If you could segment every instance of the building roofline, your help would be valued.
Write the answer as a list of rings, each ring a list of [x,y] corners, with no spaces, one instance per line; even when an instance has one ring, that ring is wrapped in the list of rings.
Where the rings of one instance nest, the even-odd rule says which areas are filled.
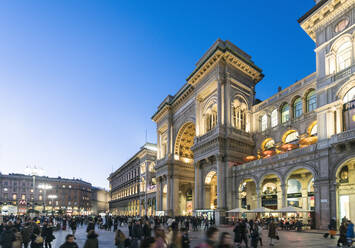
[[[329,1],[327,0],[322,0],[319,2],[313,7],[308,11],[301,17],[298,19],[298,23],[302,23],[305,20],[321,7],[327,2]]]

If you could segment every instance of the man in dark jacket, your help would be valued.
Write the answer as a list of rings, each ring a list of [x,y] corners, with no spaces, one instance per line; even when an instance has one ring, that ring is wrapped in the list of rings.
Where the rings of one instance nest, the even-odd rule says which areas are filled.
[[[143,232],[144,238],[152,237],[151,236],[151,229],[149,221],[147,220],[144,225],[143,228]]]
[[[79,247],[74,241],[74,235],[70,234],[69,233],[66,237],[66,239],[65,243],[60,246],[60,248],[79,248]]]
[[[11,248],[12,246],[12,242],[16,239],[14,234],[12,230],[10,225],[6,225],[8,226],[5,226],[5,230],[2,233],[0,237],[0,243],[2,246],[2,248]]]
[[[27,222],[24,227],[21,232],[22,236],[22,241],[24,245],[24,248],[28,248],[29,242],[30,244],[30,239],[32,232],[32,226]]]

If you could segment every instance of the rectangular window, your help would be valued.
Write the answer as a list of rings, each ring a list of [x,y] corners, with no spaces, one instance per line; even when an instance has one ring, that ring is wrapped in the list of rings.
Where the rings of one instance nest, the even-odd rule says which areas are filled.
[[[272,111],[271,116],[271,126],[274,127],[278,125],[278,113],[277,109],[276,109]]]
[[[266,114],[262,116],[261,121],[261,130],[263,131],[267,129],[267,115]]]

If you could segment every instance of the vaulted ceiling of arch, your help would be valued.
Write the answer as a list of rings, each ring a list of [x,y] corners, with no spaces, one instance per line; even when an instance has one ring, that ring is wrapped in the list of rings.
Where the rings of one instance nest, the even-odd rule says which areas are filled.
[[[195,128],[194,124],[191,123],[180,130],[178,135],[175,150],[175,154],[179,155],[181,157],[192,159],[193,159],[193,152],[191,151],[191,147],[193,146],[195,134]]]

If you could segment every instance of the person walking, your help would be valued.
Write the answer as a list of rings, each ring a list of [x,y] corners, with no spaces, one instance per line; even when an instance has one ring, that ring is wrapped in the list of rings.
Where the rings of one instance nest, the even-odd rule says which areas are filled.
[[[12,248],[12,244],[16,239],[15,235],[14,234],[9,225],[6,225],[5,228],[1,234],[0,239],[0,243],[2,247],[3,248]]]
[[[251,239],[251,247],[253,248],[257,248],[259,240],[261,240],[260,237],[258,224],[256,223],[254,223],[252,228],[251,229],[251,235],[250,233]]]
[[[277,240],[277,227],[275,223],[274,224],[274,219],[271,219],[271,220],[268,226],[268,236],[270,239],[270,246],[274,246],[274,242],[273,242],[276,238]]]
[[[337,244],[338,247],[340,247],[340,243],[343,247],[344,246],[347,244],[346,236],[347,230],[347,220],[345,219],[343,219],[339,229],[339,238]]]
[[[126,238],[122,231],[119,228],[116,232],[115,237],[115,244],[117,247],[118,248],[124,248],[125,246]]]
[[[350,248],[352,245],[353,240],[354,236],[354,224],[349,220],[348,219],[347,228],[346,234],[347,244]]]
[[[29,242],[30,244],[30,239],[32,232],[32,228],[29,222],[26,222],[21,232],[22,236],[22,240],[24,247],[24,248],[28,248]]]
[[[98,238],[97,239],[98,235],[94,232],[96,231],[92,230],[88,233],[87,238],[87,239],[85,243],[83,248],[97,248],[99,247]]]
[[[196,247],[201,248],[216,248],[218,245],[218,234],[219,232],[217,228],[213,226],[206,231],[206,238],[205,242],[202,243],[198,246]]]
[[[53,227],[51,223],[47,224],[49,223],[45,222],[42,228],[42,236],[44,240],[45,246],[45,248],[52,248],[51,242],[54,240],[53,229]]]
[[[190,241],[188,233],[188,230],[185,228],[181,228],[182,236],[182,248],[190,248]]]
[[[219,243],[218,248],[231,248],[235,247],[233,245],[233,240],[231,235],[227,232],[223,232],[221,235]]]
[[[154,227],[155,241],[155,248],[167,248],[167,243],[165,237],[164,229],[159,225],[157,225]]]
[[[13,241],[12,246],[12,248],[22,248],[22,237],[21,232],[17,229],[16,228],[14,229],[15,241]]]
[[[150,222],[147,220],[146,220],[144,225],[143,228],[143,234],[144,238],[152,237],[151,236],[151,231]]]
[[[70,234],[69,234],[66,236],[65,243],[64,243],[59,247],[62,248],[79,248],[79,247],[74,241],[74,235]]]

